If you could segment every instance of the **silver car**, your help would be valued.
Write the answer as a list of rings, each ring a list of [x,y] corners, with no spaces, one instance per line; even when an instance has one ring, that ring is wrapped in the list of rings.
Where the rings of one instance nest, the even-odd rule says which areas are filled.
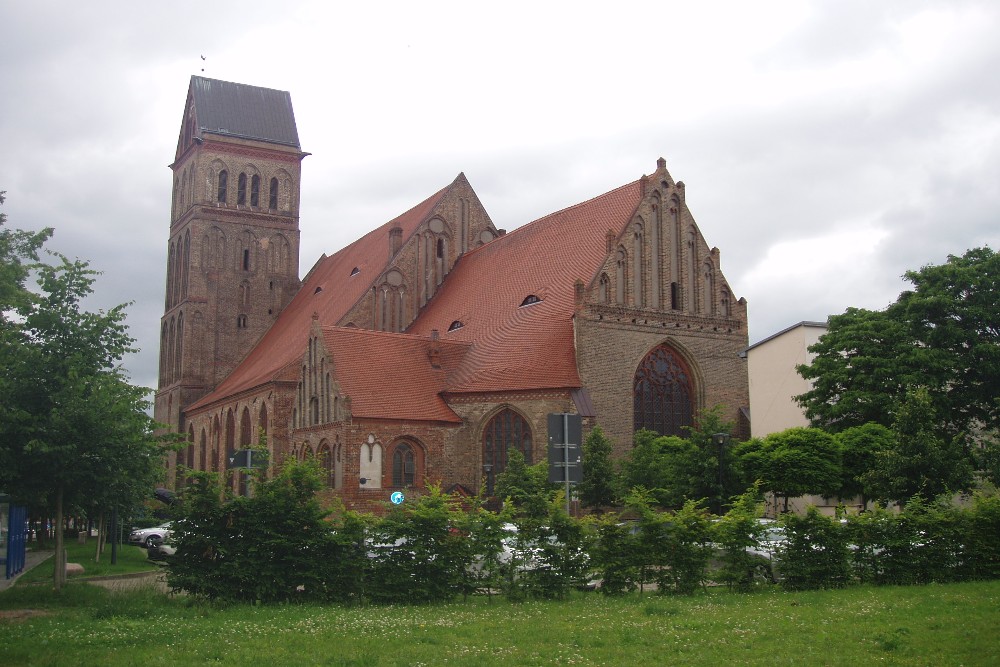
[[[158,526],[147,528],[133,530],[129,536],[129,543],[146,548],[153,546],[158,546],[167,540],[170,535],[171,523],[167,522]]]

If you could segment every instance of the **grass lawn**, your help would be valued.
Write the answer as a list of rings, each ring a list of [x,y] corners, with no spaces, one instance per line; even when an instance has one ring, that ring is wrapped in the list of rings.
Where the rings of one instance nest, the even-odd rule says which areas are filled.
[[[476,665],[798,665],[1000,665],[1000,581],[942,585],[873,588],[861,586],[832,591],[787,593],[775,588],[741,596],[718,588],[689,598],[662,598],[649,595],[610,599],[596,593],[578,594],[566,601],[512,604],[500,599],[422,607],[250,606],[217,607],[164,596],[150,589],[117,594],[82,583],[69,585],[59,596],[43,588],[18,585],[0,595],[0,610],[34,609],[35,613],[0,611],[0,665],[192,665],[208,663],[239,665]]]
[[[66,539],[67,562],[81,564],[84,569],[84,573],[71,578],[102,576],[133,573],[158,569],[156,564],[148,560],[146,550],[133,545],[121,545],[118,552],[117,564],[111,565],[111,546],[107,545],[98,562],[95,562],[96,538],[92,538],[82,545],[75,540]],[[51,582],[53,578],[54,558],[50,558],[23,574],[18,580],[18,585]],[[49,544],[54,547],[54,540]]]

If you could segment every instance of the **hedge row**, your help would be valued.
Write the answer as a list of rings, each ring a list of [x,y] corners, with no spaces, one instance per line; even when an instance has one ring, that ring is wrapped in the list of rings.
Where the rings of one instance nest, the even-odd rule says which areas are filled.
[[[781,518],[784,540],[773,544],[773,561],[762,555],[764,533],[774,526],[759,519],[757,499],[749,493],[736,501],[728,513],[716,519],[691,501],[674,513],[655,512],[651,498],[640,490],[630,495],[628,514],[572,519],[562,509],[562,502],[552,502],[545,518],[517,518],[463,503],[434,489],[381,517],[342,512],[330,519],[316,501],[317,472],[309,463],[288,465],[276,479],[258,482],[253,497],[225,497],[215,476],[197,473],[184,493],[173,536],[176,554],[169,559],[168,582],[176,589],[213,599],[254,603],[305,600],[351,603],[407,604],[451,600],[474,593],[500,593],[512,599],[562,597],[575,587],[598,582],[605,595],[653,587],[662,594],[691,594],[713,581],[741,591],[776,578],[788,589],[842,586],[852,582],[900,584],[1000,577],[1000,497],[977,497],[968,508],[913,500],[901,514],[877,510],[843,520],[821,516],[816,510]]]

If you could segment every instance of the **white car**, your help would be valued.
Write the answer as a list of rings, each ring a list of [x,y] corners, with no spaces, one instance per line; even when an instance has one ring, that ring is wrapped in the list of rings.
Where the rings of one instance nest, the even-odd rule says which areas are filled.
[[[129,543],[147,548],[153,546],[158,546],[168,539],[170,535],[171,523],[167,522],[158,526],[147,528],[133,530],[129,536]]]

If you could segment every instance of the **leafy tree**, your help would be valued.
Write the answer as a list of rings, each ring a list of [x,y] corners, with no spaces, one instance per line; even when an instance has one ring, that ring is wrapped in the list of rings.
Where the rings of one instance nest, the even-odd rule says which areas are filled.
[[[717,510],[721,507],[724,499],[745,488],[736,472],[733,446],[727,442],[721,449],[715,442],[714,435],[720,433],[729,434],[733,426],[722,418],[722,409],[718,406],[700,414],[694,427],[689,427],[687,437],[659,436],[651,431],[636,432],[633,448],[622,465],[622,496],[633,488],[642,487],[651,492],[660,506],[679,508],[688,500],[713,499]]]
[[[983,480],[987,481],[995,487],[1000,487],[1000,441],[994,436],[983,438],[978,447],[974,452],[976,459],[977,468]]]
[[[969,250],[962,257],[950,256],[944,265],[924,267],[903,275],[913,286],[882,312],[849,308],[844,314],[830,317],[828,331],[810,350],[816,355],[811,363],[797,368],[804,378],[813,381],[813,388],[797,398],[814,425],[837,431],[871,422],[891,427],[909,390],[926,386],[936,416],[935,429],[943,436],[955,437],[977,424],[995,424],[1000,414],[1000,255],[987,247]]]
[[[652,491],[662,488],[664,476],[659,438],[658,434],[650,430],[643,429],[636,432],[633,437],[633,447],[626,458],[622,461],[620,481],[621,487],[620,494],[623,498],[632,489],[639,487]]]
[[[356,600],[360,593],[358,577],[367,562],[362,547],[362,522],[349,513],[335,523],[326,522],[327,512],[320,504],[315,493],[323,487],[319,465],[313,460],[302,461],[287,459],[273,479],[265,479],[265,470],[255,470],[254,496],[233,497],[228,484],[224,486],[218,473],[190,471],[191,482],[180,491],[181,503],[172,532],[176,553],[168,558],[168,584],[176,590],[183,590],[192,595],[212,599],[253,603],[298,600]]]
[[[841,452],[839,444],[832,435],[816,428],[797,427],[770,434],[764,439],[740,448],[744,468],[760,480],[762,490],[771,492],[784,499],[784,508],[787,512],[789,498],[809,494],[835,495],[841,486]]]
[[[874,493],[866,482],[866,475],[874,468],[878,453],[892,449],[896,437],[890,429],[877,423],[870,422],[863,425],[849,428],[836,435],[842,450],[842,480],[839,494],[843,499],[861,495],[863,509],[867,509],[868,502]]]
[[[929,392],[926,388],[918,388],[909,392],[898,411],[892,430],[894,436],[890,447],[876,451],[871,469],[860,477],[873,496],[883,501],[894,500],[902,504],[918,494],[926,498],[968,489],[972,484],[973,466],[969,455],[959,443],[958,438],[943,435],[936,428],[938,422]]]
[[[81,301],[92,292],[95,272],[83,261],[71,261],[58,254],[53,265],[37,262],[38,252],[51,230],[34,234],[0,231],[0,294],[4,298],[0,347],[0,359],[5,370],[0,385],[0,484],[19,502],[51,513],[57,523],[54,581],[57,590],[64,583],[63,516],[66,507],[89,505],[95,499],[127,505],[137,502],[153,485],[161,466],[160,449],[152,435],[152,422],[146,413],[145,390],[131,385],[119,364],[133,343],[124,323],[124,305],[97,314],[83,310]],[[23,287],[31,270],[37,272],[39,292],[34,295]]]
[[[496,477],[496,496],[510,501],[520,515],[542,517],[548,515],[548,504],[554,488],[548,481],[548,462],[544,460],[534,465],[528,466],[523,454],[515,448],[511,448],[508,453],[508,459],[506,469]]]
[[[583,444],[582,460],[583,466],[582,479],[578,486],[582,505],[586,507],[605,507],[613,504],[615,500],[615,476],[614,469],[611,459],[612,449],[612,443],[604,434],[599,426],[595,426]]]

